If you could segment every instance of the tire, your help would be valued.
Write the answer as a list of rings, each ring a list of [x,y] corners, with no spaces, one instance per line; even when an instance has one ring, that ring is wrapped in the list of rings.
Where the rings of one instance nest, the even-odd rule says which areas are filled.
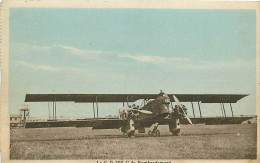
[[[135,131],[131,131],[131,132],[126,135],[130,138],[133,137],[135,137]]]
[[[152,133],[149,129],[148,134],[150,136],[152,136]]]
[[[132,132],[130,132],[126,135],[130,138],[131,138]]]
[[[155,135],[156,137],[160,137],[160,131],[158,130],[156,130]]]
[[[131,136],[135,137],[135,130],[131,132]]]
[[[178,136],[180,132],[180,129],[175,130],[177,131],[172,132],[173,137],[174,136]]]

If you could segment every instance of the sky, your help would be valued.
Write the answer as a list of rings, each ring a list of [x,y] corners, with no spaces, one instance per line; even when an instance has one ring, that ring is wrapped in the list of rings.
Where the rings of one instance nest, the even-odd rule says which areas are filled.
[[[51,93],[114,94],[118,93],[123,94],[155,94],[162,90],[166,93],[173,94],[251,94],[233,105],[234,115],[249,115],[256,114],[256,15],[255,10],[188,10],[166,9],[67,9],[11,8],[10,12],[9,43],[9,114],[19,114],[20,105],[29,105],[31,117],[48,117],[48,103],[24,103],[26,93],[46,94]],[[76,104],[72,102],[57,102],[57,117],[76,117],[80,118],[93,117],[92,104]],[[118,108],[123,105],[119,103],[103,103],[99,105],[99,116],[118,115]],[[201,107],[203,116],[221,116],[220,104],[202,104]],[[188,109],[188,115],[192,115],[191,103],[184,103]],[[225,104],[227,115],[231,115],[229,105]],[[195,106],[195,114],[199,115],[198,106]]]

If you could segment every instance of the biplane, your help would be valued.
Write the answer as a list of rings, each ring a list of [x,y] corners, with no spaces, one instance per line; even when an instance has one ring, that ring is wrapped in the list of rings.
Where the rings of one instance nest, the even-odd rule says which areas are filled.
[[[158,125],[169,125],[169,131],[174,135],[178,135],[180,131],[180,124],[197,124],[201,123],[210,124],[234,124],[240,123],[254,117],[234,117],[232,108],[232,104],[245,97],[249,94],[167,94],[162,91],[158,94],[26,94],[25,102],[53,102],[54,119],[52,121],[38,122],[26,122],[26,128],[62,127],[91,127],[94,129],[119,129],[129,137],[134,136],[136,130],[140,133],[145,133],[145,128],[149,128],[153,125],[155,126],[153,130],[147,133],[150,135],[160,136],[160,131],[157,129]],[[67,102],[70,101],[77,103],[93,103],[94,118],[74,120],[75,121],[60,121],[56,120],[56,102]],[[122,102],[123,106],[120,110],[119,117],[117,118],[98,118],[98,103],[109,103],[111,102]],[[202,117],[201,112],[200,103],[221,103],[221,110],[224,116],[222,117]],[[187,108],[179,102],[191,102],[194,118],[187,117]],[[229,103],[232,113],[232,117],[227,117],[225,111],[224,103]],[[193,102],[198,103],[200,115],[200,117],[195,117]],[[129,102],[135,102],[138,100],[142,100],[140,107],[134,104],[129,106]],[[173,104],[175,101],[175,107]]]

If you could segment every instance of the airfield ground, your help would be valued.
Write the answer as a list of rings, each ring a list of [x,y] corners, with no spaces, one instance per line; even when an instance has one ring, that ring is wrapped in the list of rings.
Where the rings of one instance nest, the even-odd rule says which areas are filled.
[[[11,140],[10,159],[95,159],[256,159],[257,144],[257,124],[242,124],[240,125],[182,125],[181,135],[176,137],[171,136],[167,126],[159,126],[159,130],[161,131],[161,137],[148,137],[147,134],[148,130],[146,130],[146,134],[136,134],[136,138],[128,138],[122,135],[119,130],[92,130],[89,128],[59,128],[27,129],[12,129],[11,136]]]

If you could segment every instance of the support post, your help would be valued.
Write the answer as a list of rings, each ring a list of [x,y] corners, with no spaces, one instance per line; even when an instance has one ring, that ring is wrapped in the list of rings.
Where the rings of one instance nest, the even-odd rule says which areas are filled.
[[[198,100],[198,104],[200,113],[200,117],[202,118],[201,109],[200,108],[200,104]]]
[[[94,101],[93,103],[93,108],[94,118],[95,120],[95,112]]]
[[[231,113],[232,111],[232,117],[234,117],[233,112],[232,106],[230,102]]]
[[[123,103],[123,108],[124,106],[124,101]]]
[[[127,98],[127,106],[129,106],[128,101],[128,95]]]
[[[225,106],[224,108],[224,103],[222,103],[223,107],[223,109],[225,117],[226,117]]]
[[[194,109],[193,102],[191,102],[193,113],[194,118],[195,118],[195,114]]]

